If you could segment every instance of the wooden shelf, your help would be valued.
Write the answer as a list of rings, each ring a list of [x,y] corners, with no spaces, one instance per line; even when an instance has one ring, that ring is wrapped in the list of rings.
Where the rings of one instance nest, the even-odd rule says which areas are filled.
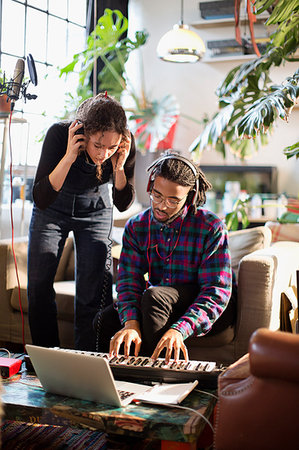
[[[207,20],[205,19],[201,19],[198,21],[190,23],[189,25],[195,28],[215,28],[215,26],[219,25],[222,27],[235,25],[235,21],[234,17],[230,17],[232,18],[214,19]],[[256,15],[257,21],[256,23],[263,23],[268,19],[269,15],[269,14]],[[244,17],[240,18],[240,23],[243,24],[248,21],[248,17]]]

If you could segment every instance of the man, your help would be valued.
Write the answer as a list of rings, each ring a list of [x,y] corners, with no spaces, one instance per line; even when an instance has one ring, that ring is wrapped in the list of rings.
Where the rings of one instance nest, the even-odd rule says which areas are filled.
[[[200,169],[187,159],[175,154],[168,154],[158,159],[148,170],[151,170],[148,187],[151,203],[151,207],[129,220],[125,227],[117,281],[117,301],[95,317],[94,325],[98,333],[98,350],[117,356],[123,344],[124,355],[130,355],[131,346],[136,356],[140,353],[155,359],[163,352],[167,363],[172,356],[176,361],[182,352],[185,360],[189,360],[185,340],[191,336],[202,336],[208,333],[227,307],[232,291],[232,273],[227,231],[223,222],[212,212],[202,208],[206,198],[205,192],[212,187]],[[229,308],[229,316],[224,319],[227,325],[231,323],[233,311]]]

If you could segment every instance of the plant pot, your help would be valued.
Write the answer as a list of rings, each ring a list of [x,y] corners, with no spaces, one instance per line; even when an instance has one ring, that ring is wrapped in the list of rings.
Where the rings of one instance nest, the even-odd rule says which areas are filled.
[[[8,98],[6,94],[0,96],[0,114],[5,115],[9,115],[11,108],[11,100],[9,99]]]

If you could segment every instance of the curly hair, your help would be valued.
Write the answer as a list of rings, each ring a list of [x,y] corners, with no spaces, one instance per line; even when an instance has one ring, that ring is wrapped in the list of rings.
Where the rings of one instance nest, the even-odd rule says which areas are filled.
[[[94,97],[89,98],[82,102],[79,106],[76,113],[76,119],[83,123],[84,129],[84,134],[89,136],[100,131],[114,131],[120,134],[124,134],[127,129],[127,120],[125,112],[120,103],[112,97],[104,93],[100,93]]]
[[[154,168],[154,177],[160,176],[168,180],[178,184],[182,186],[189,186],[194,189],[198,179],[198,190],[197,195],[196,206],[202,206],[206,201],[206,191],[212,189],[212,184],[208,181],[206,177],[200,168],[194,162],[190,160],[189,162],[194,168],[196,172],[196,177],[193,171],[188,164],[181,160],[175,157],[180,155],[173,154],[167,153],[169,154],[163,155],[168,157],[164,159],[162,157],[160,162]],[[173,158],[169,158],[168,156],[173,156]]]

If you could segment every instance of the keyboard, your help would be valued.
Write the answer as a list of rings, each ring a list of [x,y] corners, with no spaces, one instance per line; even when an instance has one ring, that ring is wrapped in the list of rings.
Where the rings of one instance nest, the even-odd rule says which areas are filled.
[[[167,383],[190,382],[198,379],[198,386],[207,388],[216,389],[218,376],[226,368],[222,365],[216,364],[216,362],[190,360],[187,362],[183,360],[176,361],[172,360],[166,365],[164,358],[159,358],[155,361],[148,357],[138,356],[132,356],[126,357],[122,355],[110,357],[108,353],[92,352],[55,347],[55,350],[60,351],[60,350],[88,355],[107,359],[115,379],[119,380],[135,382],[162,382]]]

